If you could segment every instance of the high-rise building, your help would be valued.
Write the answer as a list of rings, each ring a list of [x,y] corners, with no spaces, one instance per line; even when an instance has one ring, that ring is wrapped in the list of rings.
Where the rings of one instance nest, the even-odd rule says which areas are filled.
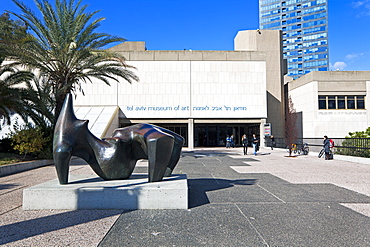
[[[259,0],[259,13],[260,29],[277,30],[282,30],[283,40],[283,58],[287,59],[288,69],[288,75],[297,78],[312,71],[329,71],[328,29],[328,7],[327,0]]]

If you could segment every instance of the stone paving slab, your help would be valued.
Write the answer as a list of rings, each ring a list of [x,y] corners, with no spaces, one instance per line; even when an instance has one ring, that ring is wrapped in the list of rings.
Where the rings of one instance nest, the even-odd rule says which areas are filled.
[[[248,220],[241,216],[239,208],[233,204],[222,205],[214,204],[210,204],[195,208],[187,211],[180,211],[168,210],[164,211],[148,210],[142,212],[136,211],[122,214],[105,238],[98,246],[185,246],[246,246],[246,242],[250,246],[264,246],[264,243]]]
[[[288,203],[270,204],[248,205],[249,204],[239,205],[241,211],[249,218],[268,246],[324,246],[328,247],[347,246],[370,246],[370,239],[369,218],[337,204],[333,203],[322,203]]]

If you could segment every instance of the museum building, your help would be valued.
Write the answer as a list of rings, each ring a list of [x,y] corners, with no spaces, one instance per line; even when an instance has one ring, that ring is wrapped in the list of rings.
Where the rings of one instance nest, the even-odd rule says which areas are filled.
[[[130,84],[122,79],[119,83],[112,80],[109,87],[103,82],[93,79],[92,83],[82,84],[84,95],[79,92],[74,102],[76,114],[78,118],[90,120],[90,129],[96,136],[101,138],[110,136],[115,128],[127,126],[138,123],[151,123],[171,130],[183,136],[186,140],[185,145],[190,148],[205,146],[225,146],[226,135],[234,135],[236,144],[240,144],[241,136],[246,133],[250,139],[253,133],[261,137],[265,136],[266,125],[271,133],[279,137],[284,137],[284,75],[286,71],[286,65],[282,57],[282,40],[281,31],[275,30],[250,30],[238,32],[234,40],[234,51],[154,51],[146,50],[145,42],[125,42],[109,49],[121,53],[127,60],[127,64],[135,67],[134,71],[139,76],[139,81]]]
[[[349,132],[364,131],[370,126],[370,112],[367,108],[370,104],[370,71],[328,71],[322,72],[318,71],[314,71],[288,83],[289,91],[291,97],[298,116],[299,137],[306,138],[323,137],[325,134],[331,138],[344,138]]]

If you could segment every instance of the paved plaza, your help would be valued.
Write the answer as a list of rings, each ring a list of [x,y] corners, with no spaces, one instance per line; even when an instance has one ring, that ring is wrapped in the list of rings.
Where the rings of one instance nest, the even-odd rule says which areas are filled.
[[[174,173],[187,175],[189,190],[189,210],[135,210],[131,211],[115,210],[50,210],[22,211],[22,189],[56,178],[55,167],[49,166],[0,177],[0,245],[7,246],[326,246],[370,246],[370,165],[362,162],[349,162],[336,158],[328,161],[313,155],[292,157],[288,157],[285,150],[277,150],[261,149],[257,156],[251,155],[243,156],[241,148],[227,149],[219,148],[190,151],[185,149]],[[94,174],[91,168],[79,159],[74,159],[70,170],[71,174],[90,175]],[[140,160],[134,173],[147,173],[147,163]]]

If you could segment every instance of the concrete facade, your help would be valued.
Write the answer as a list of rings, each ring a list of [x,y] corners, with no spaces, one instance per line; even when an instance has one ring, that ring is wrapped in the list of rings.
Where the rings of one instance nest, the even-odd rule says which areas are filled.
[[[240,31],[234,41],[234,47],[236,51],[248,51],[261,52],[265,54],[266,66],[266,91],[267,101],[268,117],[266,120],[267,123],[271,123],[272,133],[276,136],[283,137],[285,128],[285,111],[284,92],[283,88],[284,82],[284,76],[287,72],[286,62],[283,58],[282,53],[282,46],[281,31],[262,30],[256,31],[257,30],[249,30],[245,31]]]
[[[370,104],[370,71],[331,71],[329,72],[312,72],[300,78],[289,83],[289,92],[297,112],[301,118],[301,133],[303,138],[322,137],[326,135],[333,138],[344,138],[350,132],[359,131],[363,131],[370,126],[370,111],[367,109]],[[349,99],[349,97],[364,98],[364,107],[353,107],[356,109],[319,109],[319,96],[324,100],[332,99],[336,103],[332,107],[338,108],[340,98]]]
[[[200,145],[217,146],[223,145],[223,141],[227,134],[234,134],[238,140],[245,131],[249,135],[255,132],[263,138],[263,125],[267,122],[272,123],[273,135],[282,137],[284,132],[284,110],[283,83],[284,63],[282,57],[281,32],[267,30],[262,32],[252,31],[240,31],[235,38],[235,51],[147,51],[143,42],[127,42],[109,49],[121,53],[126,59],[128,64],[137,68],[135,72],[139,77],[141,81],[130,84],[122,80],[118,83],[112,81],[110,87],[94,79],[92,84],[82,84],[85,96],[79,94],[75,102],[75,106],[118,106],[120,110],[118,117],[121,126],[144,122],[165,126],[170,125],[177,125],[186,129],[187,146],[191,148]],[[211,124],[215,127],[212,131],[208,129]],[[219,132],[225,132],[223,137]]]

